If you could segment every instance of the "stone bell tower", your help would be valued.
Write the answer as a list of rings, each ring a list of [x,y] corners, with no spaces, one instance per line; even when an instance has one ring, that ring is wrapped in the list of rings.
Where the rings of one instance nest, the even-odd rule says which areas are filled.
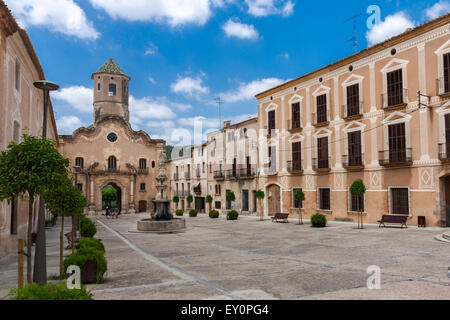
[[[124,73],[115,61],[111,58],[96,72],[92,74],[92,78],[94,81],[94,124],[104,117],[113,115],[122,117],[129,123],[129,81],[132,79]]]

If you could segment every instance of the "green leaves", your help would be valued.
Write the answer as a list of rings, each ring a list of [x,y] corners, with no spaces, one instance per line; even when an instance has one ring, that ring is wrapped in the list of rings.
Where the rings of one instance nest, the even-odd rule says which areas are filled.
[[[188,198],[187,196],[186,200],[188,203],[192,203],[193,201],[193,196],[192,195],[188,195]]]
[[[260,190],[257,190],[255,193],[255,197],[258,199],[263,199],[265,196],[264,192]]]
[[[206,202],[208,203],[212,203],[213,199],[211,195],[207,195],[206,198]]]
[[[358,179],[354,181],[350,188],[350,191],[352,195],[361,195],[365,193],[366,192],[366,188],[364,184],[362,179]]]
[[[49,189],[44,192],[44,198],[46,202],[48,208],[52,213],[63,216],[67,216],[78,215],[82,213],[84,209],[87,205],[87,201],[86,199],[77,187],[73,185],[71,180],[66,177],[61,177],[54,181],[58,181],[58,183]]]
[[[230,192],[227,192],[226,196],[226,200],[231,202],[235,201],[235,197],[236,199],[234,192],[232,191],[228,191]]]
[[[294,199],[297,201],[303,201],[305,200],[305,196],[302,190],[298,189],[296,191],[295,189],[294,195]]]

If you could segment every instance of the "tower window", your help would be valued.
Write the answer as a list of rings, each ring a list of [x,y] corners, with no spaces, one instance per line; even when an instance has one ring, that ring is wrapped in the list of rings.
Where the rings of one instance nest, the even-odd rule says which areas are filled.
[[[84,159],[81,157],[77,157],[75,160],[75,166],[79,167],[79,168],[83,169],[84,165]]]
[[[139,162],[139,169],[145,169],[147,168],[147,164],[146,159],[140,159]]]
[[[155,168],[155,161],[152,161],[152,168]]]
[[[21,73],[21,66],[18,61],[16,61],[15,66],[15,89],[18,91],[20,91],[20,87]]]
[[[110,156],[112,157],[109,157],[108,162],[108,169],[113,170],[117,169],[117,161],[115,157],[114,156]]]
[[[101,85],[99,82],[97,86],[98,87],[98,91],[102,90],[101,89]]]
[[[116,96],[116,85],[114,84],[109,84],[109,96]]]
[[[113,142],[117,141],[117,137],[118,138],[116,134],[115,133],[112,133],[108,134],[107,139],[111,142]]]

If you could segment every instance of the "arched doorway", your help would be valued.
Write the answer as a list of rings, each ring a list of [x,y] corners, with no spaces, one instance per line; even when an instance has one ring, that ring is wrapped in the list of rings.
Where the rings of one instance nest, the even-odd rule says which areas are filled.
[[[109,183],[109,184],[105,186],[102,190],[102,210],[106,210],[105,209],[107,205],[111,208],[118,208],[120,213],[122,210],[122,191],[120,187],[116,184],[114,183]]]
[[[266,187],[267,203],[267,212],[269,216],[274,216],[276,212],[277,213],[281,213],[281,190],[280,186],[273,184]]]

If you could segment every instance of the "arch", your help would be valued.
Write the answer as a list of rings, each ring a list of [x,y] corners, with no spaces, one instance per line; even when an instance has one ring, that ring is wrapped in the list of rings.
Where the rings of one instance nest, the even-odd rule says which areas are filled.
[[[99,195],[97,206],[98,210],[101,211],[103,210],[103,197],[102,192],[106,187],[110,186],[116,189],[117,193],[117,207],[119,208],[120,212],[126,211],[124,207],[126,203],[126,190],[127,190],[124,185],[117,180],[115,179],[109,179],[99,185],[98,193]]]

